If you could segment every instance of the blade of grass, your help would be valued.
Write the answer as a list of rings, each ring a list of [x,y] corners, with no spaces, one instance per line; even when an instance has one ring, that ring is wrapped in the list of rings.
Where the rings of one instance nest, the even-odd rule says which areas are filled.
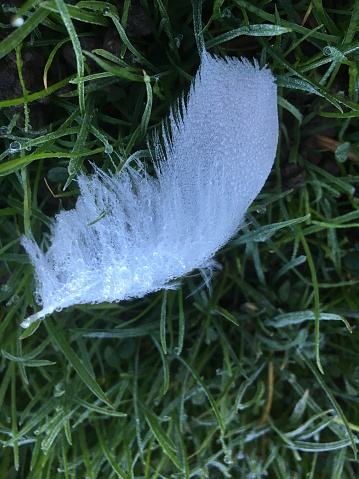
[[[265,24],[254,24],[250,25],[247,25],[230,31],[220,35],[206,42],[206,48],[207,50],[213,47],[221,44],[243,35],[248,36],[256,36],[260,37],[267,36],[271,37],[285,34],[289,33],[293,30],[287,27],[282,27],[277,25]]]
[[[320,337],[320,302],[318,282],[317,277],[316,270],[311,252],[308,245],[301,228],[298,228],[298,235],[301,242],[303,246],[307,259],[308,265],[310,270],[313,290],[314,296],[314,305],[315,327],[315,336],[316,358],[317,365],[320,372],[324,375],[324,371],[321,364],[320,359],[320,351],[319,347]]]
[[[177,450],[175,445],[168,435],[164,430],[161,425],[158,418],[141,403],[141,408],[144,414],[152,433],[153,433],[165,454],[166,454],[177,468],[181,471],[183,470],[182,466],[179,460],[175,454]]]
[[[207,397],[210,403],[218,423],[218,425],[222,433],[224,433],[224,426],[219,409],[211,393],[195,369],[186,361],[180,356],[176,356],[179,361],[186,366],[200,386]]]
[[[51,320],[47,318],[44,322],[50,336],[51,341],[55,347],[59,349],[69,361],[80,377],[88,389],[92,391],[95,396],[107,405],[111,409],[113,409],[111,404],[102,389],[85,367],[80,359],[66,340],[63,334],[59,329],[55,327]]]
[[[328,387],[325,382],[323,376],[321,376],[313,366],[311,362],[304,353],[300,352],[299,355],[312,373],[323,390],[327,396],[330,402],[333,406],[338,415],[342,421],[349,438],[335,443],[341,445],[338,447],[344,447],[344,442],[346,441],[351,445],[354,455],[355,461],[357,458],[357,451],[356,442],[353,434],[347,419],[342,409],[335,398],[333,394]]]
[[[55,0],[55,3],[60,14],[63,22],[69,35],[74,51],[76,60],[77,72],[77,77],[82,78],[84,75],[84,63],[81,45],[70,15],[68,9],[68,7],[63,0]],[[83,82],[80,82],[77,87],[79,101],[79,105],[81,113],[84,114],[85,108],[85,104],[84,87]]]

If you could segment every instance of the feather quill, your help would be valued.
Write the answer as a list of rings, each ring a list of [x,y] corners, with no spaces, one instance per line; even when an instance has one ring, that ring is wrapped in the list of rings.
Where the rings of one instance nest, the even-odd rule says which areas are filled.
[[[128,166],[118,175],[105,173],[98,170],[91,176],[79,176],[78,181],[81,193],[73,210],[59,212],[52,226],[50,247],[44,253],[32,238],[22,237],[22,243],[34,264],[37,281],[36,299],[42,306],[42,310],[28,318],[22,324],[23,328],[53,312],[75,304],[110,302],[141,297],[152,291],[173,287],[173,281],[196,269],[213,268],[213,255],[234,236],[240,227],[247,209],[261,189],[271,169],[275,156],[278,134],[277,94],[272,73],[243,59],[231,58],[221,59],[204,52],[200,66],[186,99],[182,98],[169,116],[169,127],[162,127],[162,140],[154,138],[154,165],[156,177],[150,176],[144,169],[136,170]]]

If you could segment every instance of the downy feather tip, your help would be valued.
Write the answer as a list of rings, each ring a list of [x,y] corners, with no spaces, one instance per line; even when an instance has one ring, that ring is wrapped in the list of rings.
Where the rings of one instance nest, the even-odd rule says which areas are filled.
[[[272,167],[276,151],[278,135],[277,92],[272,73],[244,59],[231,58],[221,59],[204,52],[200,66],[186,99],[180,100],[169,116],[169,126],[162,126],[162,139],[154,138],[153,163],[156,175],[151,176],[143,168],[137,169],[127,166],[118,174],[107,174],[98,170],[91,176],[80,175],[78,181],[81,193],[73,210],[60,212],[53,222],[48,250],[44,252],[32,238],[23,237],[22,242],[34,266],[37,283],[36,297],[43,309],[26,319],[21,326],[26,327],[54,311],[76,304],[110,302],[140,297],[163,288],[174,288],[173,281],[196,269],[212,268],[214,254],[233,237],[241,226],[245,212],[260,191]]]

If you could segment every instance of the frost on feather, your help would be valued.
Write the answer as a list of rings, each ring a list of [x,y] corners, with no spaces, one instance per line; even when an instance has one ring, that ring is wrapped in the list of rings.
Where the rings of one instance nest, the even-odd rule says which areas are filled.
[[[54,311],[75,304],[109,302],[141,297],[150,292],[171,287],[171,281],[193,270],[213,265],[213,257],[217,250],[227,243],[240,228],[245,212],[261,189],[271,169],[275,155],[278,135],[277,96],[273,77],[269,69],[261,69],[245,60],[215,58],[205,53],[188,96],[171,112],[169,129],[163,127],[162,143],[156,138],[154,165],[157,177],[149,176],[143,168],[139,171],[127,166],[118,176],[97,171],[93,176],[79,176],[78,181],[81,192],[74,209],[57,214],[52,227],[50,248],[44,253],[33,239],[23,238],[22,243],[34,264],[37,281],[37,298],[43,309],[23,322],[24,327]]]

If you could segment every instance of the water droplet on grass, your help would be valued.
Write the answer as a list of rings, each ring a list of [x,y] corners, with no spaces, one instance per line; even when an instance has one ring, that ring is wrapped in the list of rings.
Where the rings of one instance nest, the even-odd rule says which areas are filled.
[[[266,206],[261,206],[255,211],[259,214],[264,214],[266,211]]]
[[[233,459],[228,455],[227,454],[224,458],[224,463],[228,465],[233,464]]]
[[[19,151],[21,150],[21,146],[20,142],[16,141],[14,141],[10,143],[9,148],[10,153],[14,153]]]

